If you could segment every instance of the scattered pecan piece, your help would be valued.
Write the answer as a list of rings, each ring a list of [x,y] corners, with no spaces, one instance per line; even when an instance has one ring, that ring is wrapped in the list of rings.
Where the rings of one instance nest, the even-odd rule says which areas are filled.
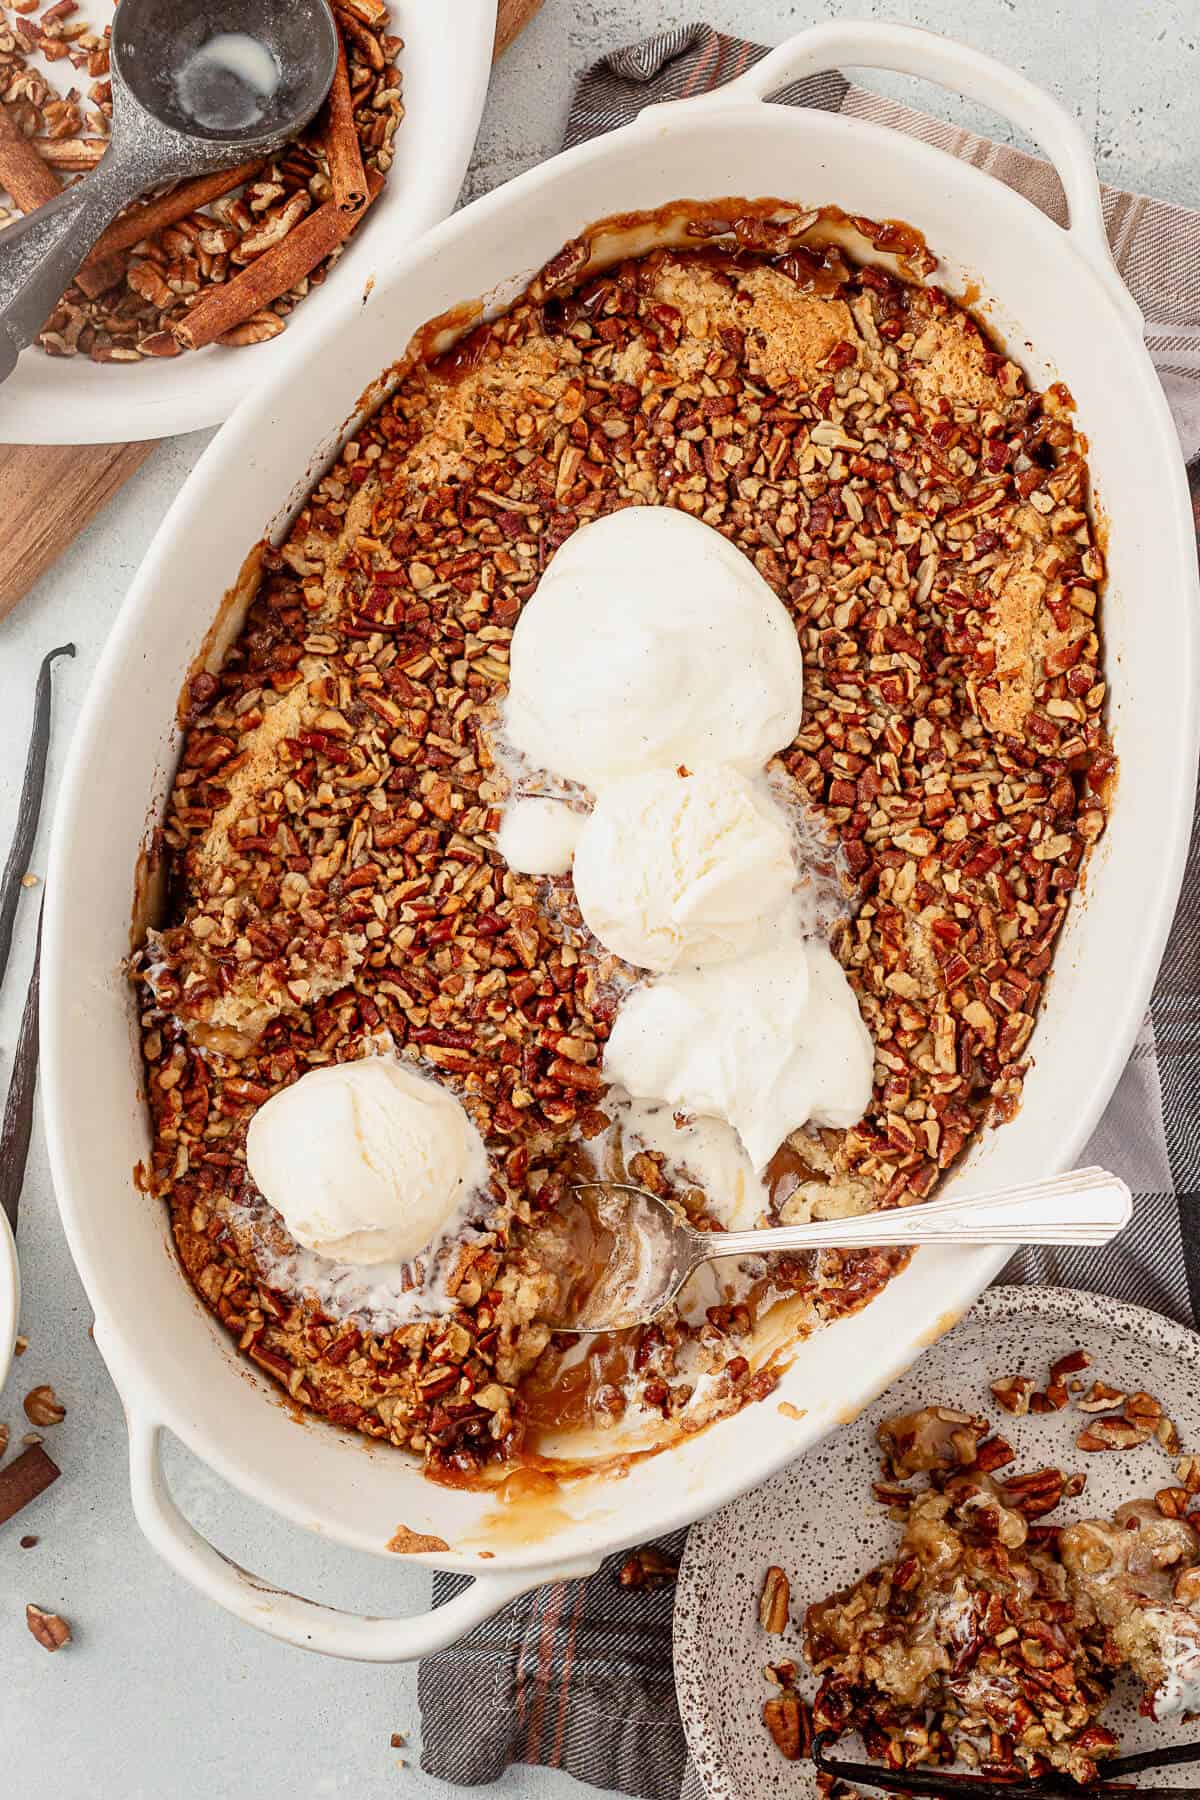
[[[633,1551],[620,1568],[617,1579],[621,1586],[639,1590],[661,1588],[674,1582],[678,1567],[651,1545]]]
[[[986,1440],[979,1447],[974,1467],[979,1473],[992,1473],[1014,1461],[1016,1454],[1011,1444],[1003,1437],[996,1435]]]
[[[784,1571],[776,1565],[771,1565],[766,1572],[759,1603],[759,1622],[765,1632],[775,1635],[782,1634],[788,1625],[790,1600],[790,1583]]]
[[[1126,1450],[1139,1447],[1148,1442],[1152,1434],[1151,1429],[1140,1426],[1121,1416],[1100,1417],[1082,1430],[1076,1439],[1076,1446],[1079,1450],[1090,1453],[1114,1450]]]
[[[71,1641],[72,1633],[68,1622],[59,1615],[45,1610],[32,1603],[26,1605],[26,1623],[31,1634],[42,1647],[49,1652],[55,1652]]]
[[[1132,1423],[1152,1434],[1157,1431],[1157,1427],[1163,1416],[1163,1409],[1160,1402],[1152,1396],[1143,1392],[1135,1392],[1126,1399],[1124,1407],[1124,1415]]]
[[[991,1384],[991,1392],[998,1405],[1006,1412],[1013,1416],[1026,1416],[1030,1409],[1030,1400],[1035,1388],[1032,1378],[1020,1375],[1011,1375]]]
[[[1003,1494],[1006,1505],[1028,1518],[1036,1518],[1052,1511],[1062,1500],[1064,1488],[1064,1475],[1058,1468],[1046,1468],[1023,1475],[1015,1476],[1003,1483]]]
[[[25,1397],[23,1405],[27,1417],[33,1425],[43,1427],[60,1423],[66,1417],[66,1410],[52,1386],[44,1383],[32,1389]]]
[[[1186,1512],[1189,1496],[1186,1488],[1179,1486],[1170,1486],[1157,1491],[1154,1497],[1156,1505],[1164,1517],[1175,1519],[1183,1517]]]
[[[1088,1413],[1104,1412],[1114,1410],[1124,1404],[1126,1397],[1124,1392],[1097,1380],[1093,1382],[1091,1387],[1085,1395],[1077,1400],[1078,1410]]]
[[[1155,1435],[1159,1443],[1167,1454],[1173,1456],[1177,1455],[1181,1447],[1181,1440],[1178,1428],[1173,1420],[1164,1414],[1155,1427]]]
[[[794,1694],[786,1693],[778,1697],[767,1700],[763,1708],[763,1720],[779,1752],[791,1762],[810,1755],[812,1734],[811,1716],[805,1703]]]

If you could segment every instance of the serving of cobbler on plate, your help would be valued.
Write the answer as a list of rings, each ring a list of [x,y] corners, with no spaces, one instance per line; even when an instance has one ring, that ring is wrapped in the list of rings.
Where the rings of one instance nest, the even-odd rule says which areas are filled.
[[[777,1373],[755,1350],[755,1325],[782,1308],[793,1339],[869,1302],[908,1255],[884,1250],[748,1260],[645,1329],[606,1340],[551,1336],[565,1192],[597,1171],[667,1193],[706,1229],[839,1216],[922,1201],[982,1128],[1012,1115],[1055,940],[1104,817],[1112,759],[1097,618],[1105,565],[1088,514],[1088,468],[1066,389],[1039,391],[932,276],[935,260],[909,229],[761,200],[678,207],[666,245],[594,268],[586,240],[567,246],[514,304],[435,357],[416,339],[387,400],[346,446],[275,548],[229,649],[189,680],[181,761],[154,849],[167,900],[133,960],[154,1139],[146,1181],[167,1206],[185,1274],[243,1351],[304,1409],[419,1455],[435,1479],[471,1482],[510,1462],[546,1456],[572,1430],[692,1430],[770,1392]]]

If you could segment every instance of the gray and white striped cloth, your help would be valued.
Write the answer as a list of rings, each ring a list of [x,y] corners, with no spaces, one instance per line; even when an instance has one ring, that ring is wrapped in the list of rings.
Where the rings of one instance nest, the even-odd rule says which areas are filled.
[[[523,1598],[462,1642],[421,1666],[422,1768],[448,1781],[473,1786],[495,1782],[513,1761],[564,1769],[582,1781],[653,1800],[699,1800],[703,1790],[688,1757],[675,1702],[671,1642],[672,1587],[635,1590],[618,1584],[619,1557],[586,1581],[548,1587]],[[1094,1289],[1151,1307],[1193,1326],[1200,1315],[1200,1054],[1200,820],[1195,821],[1183,897],[1146,1019],[1124,1075],[1083,1158],[1122,1173],[1138,1199],[1134,1223],[1117,1244],[1101,1250],[1024,1250],[1013,1260],[1002,1279]],[[1200,536],[1200,213],[1106,188],[1105,217],[1118,265],[1146,318],[1148,342],[1174,414],[1189,467]],[[572,103],[566,141],[568,147],[627,122],[645,105],[698,93],[737,76],[766,51],[695,24],[675,29],[606,57],[583,76]],[[795,83],[780,99],[885,123],[968,159],[1013,186],[1054,217],[1063,206],[1056,176],[1036,158],[926,117],[830,74]],[[434,1601],[450,1598],[464,1578],[437,1576]],[[686,1535],[680,1532],[657,1547],[677,1562]]]

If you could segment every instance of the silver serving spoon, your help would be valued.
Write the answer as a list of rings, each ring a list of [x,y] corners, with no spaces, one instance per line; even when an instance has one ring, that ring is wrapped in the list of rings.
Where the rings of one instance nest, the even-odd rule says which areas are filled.
[[[562,1316],[552,1329],[585,1333],[620,1330],[650,1322],[678,1296],[686,1281],[702,1263],[719,1259],[829,1248],[845,1249],[926,1244],[1009,1244],[1102,1245],[1127,1226],[1133,1209],[1130,1191],[1123,1181],[1103,1169],[1091,1168],[1001,1191],[828,1221],[741,1232],[700,1232],[679,1218],[668,1202],[637,1186],[603,1182],[582,1184],[571,1190],[588,1215],[583,1239],[599,1250],[601,1273],[592,1281],[590,1269],[568,1285]]]
[[[0,234],[0,382],[11,373],[21,349],[32,342],[104,229],[125,206],[157,185],[271,155],[313,118],[330,88],[337,63],[337,32],[327,0],[170,0],[121,0],[113,21],[110,51],[112,142],[94,172]]]

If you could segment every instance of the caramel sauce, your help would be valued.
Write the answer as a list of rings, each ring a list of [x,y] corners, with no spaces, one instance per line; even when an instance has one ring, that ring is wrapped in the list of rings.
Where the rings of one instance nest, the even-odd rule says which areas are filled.
[[[481,1536],[490,1545],[517,1546],[537,1541],[577,1523],[560,1503],[562,1490],[560,1481],[553,1475],[532,1467],[520,1467],[507,1476],[492,1489],[499,1504],[480,1518],[478,1529],[463,1542],[469,1547]]]
[[[798,1153],[785,1141],[770,1160],[765,1171],[765,1179],[772,1215],[779,1215],[787,1202],[804,1183],[813,1180],[813,1171]]]
[[[616,1421],[626,1410],[626,1392],[633,1379],[638,1332],[627,1331],[578,1340],[584,1347],[577,1360],[564,1367],[565,1357],[572,1353],[549,1349],[523,1383],[521,1392],[529,1434],[535,1447],[547,1436],[584,1430],[595,1424],[598,1414]]]
[[[533,1242],[542,1265],[556,1275],[560,1287],[555,1316],[563,1320],[579,1318],[617,1249],[616,1233],[600,1217],[585,1188],[583,1192],[570,1195],[567,1203],[545,1222],[535,1235]],[[598,1179],[593,1168],[572,1170],[572,1177],[584,1183]]]

